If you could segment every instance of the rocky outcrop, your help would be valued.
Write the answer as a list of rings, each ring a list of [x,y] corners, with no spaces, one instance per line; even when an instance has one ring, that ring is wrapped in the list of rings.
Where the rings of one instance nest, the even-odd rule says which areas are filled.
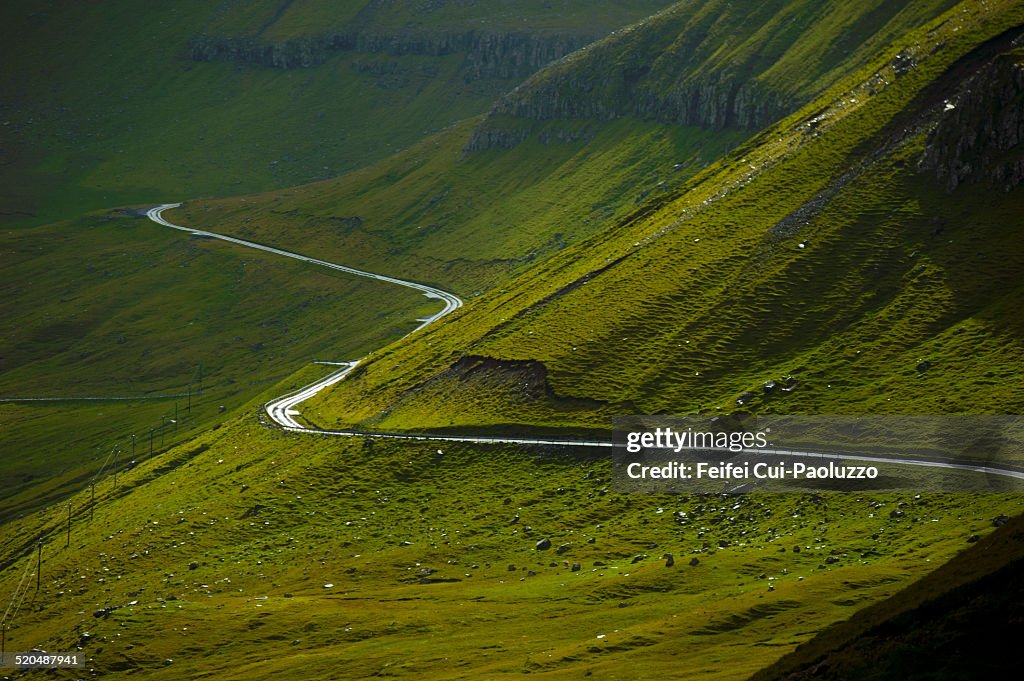
[[[464,148],[464,152],[471,152],[489,149],[512,149],[526,140],[530,134],[530,130],[522,127],[483,126],[476,129]]]
[[[967,182],[989,183],[1008,192],[1024,180],[1024,49],[998,55],[965,82],[956,95],[945,102],[936,127],[929,137],[920,165],[922,169],[932,171],[948,192]]]
[[[545,121],[580,119],[603,120],[631,117],[670,124],[696,126],[715,129],[736,128],[752,130],[760,129],[779,119],[794,107],[794,103],[777,94],[761,90],[754,82],[738,83],[726,80],[716,82],[710,79],[679,83],[661,92],[639,87],[632,92],[603,83],[595,83],[583,78],[571,78],[566,80],[556,79],[530,91],[528,98],[512,95],[499,101],[490,114],[474,131],[465,148],[467,152],[493,148],[511,148],[529,137],[521,124],[508,125],[510,119]],[[552,140],[577,141],[582,136],[553,133],[542,129],[538,134],[539,141],[546,143]]]
[[[532,91],[525,97],[510,96],[502,99],[495,107],[493,113],[537,120],[585,118],[602,120],[630,116],[673,124],[720,128],[732,127],[758,129],[781,117],[790,107],[784,98],[761,90],[752,82],[741,83],[729,78],[702,78],[675,83],[660,91],[647,84],[631,88],[627,86],[628,74],[620,72],[621,83],[614,83],[615,73],[598,83],[584,77],[554,78]]]
[[[297,38],[279,43],[268,42],[253,36],[231,36],[201,35],[189,40],[188,55],[194,61],[232,61],[249,66],[289,69],[307,68],[324,63],[334,53],[345,51],[385,54],[393,56],[410,55],[441,56],[460,53],[465,55],[462,73],[466,80],[525,78],[545,65],[577,49],[593,40],[595,36],[520,32],[492,33],[472,31],[452,32],[350,30]]]

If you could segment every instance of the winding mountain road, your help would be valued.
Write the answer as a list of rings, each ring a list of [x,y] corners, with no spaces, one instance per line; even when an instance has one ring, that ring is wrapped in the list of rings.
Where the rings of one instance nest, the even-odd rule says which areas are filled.
[[[549,437],[530,438],[526,437],[423,434],[348,430],[328,430],[310,427],[296,420],[299,413],[296,407],[325,388],[343,380],[362,360],[345,362],[318,362],[322,364],[338,365],[338,369],[312,383],[266,403],[264,407],[271,420],[285,431],[328,436],[444,442],[515,444],[566,446],[612,449],[616,446],[612,441]],[[421,291],[427,297],[443,301],[444,307],[438,313],[420,320],[421,324],[409,334],[414,333],[460,308],[464,302],[453,294],[424,284],[369,272],[257,243],[212,232],[176,225],[163,217],[163,211],[179,207],[181,203],[168,203],[147,210],[147,218],[162,225],[196,236],[217,239],[345,272]],[[747,449],[743,453],[763,455],[767,454],[820,460],[843,460],[957,470],[1024,480],[1024,471],[969,463],[896,457],[855,455],[841,453],[779,449]],[[725,449],[723,453],[736,454]]]
[[[216,233],[177,225],[163,218],[162,213],[167,210],[180,207],[181,203],[162,204],[147,211],[147,217],[151,220],[165,226],[197,236],[225,241],[329,268],[359,276],[373,279],[421,291],[426,297],[441,300],[444,304],[443,309],[437,313],[421,320],[422,324],[413,331],[421,329],[461,307],[463,303],[457,296],[437,288],[415,282],[395,278],[349,267],[258,243]]]

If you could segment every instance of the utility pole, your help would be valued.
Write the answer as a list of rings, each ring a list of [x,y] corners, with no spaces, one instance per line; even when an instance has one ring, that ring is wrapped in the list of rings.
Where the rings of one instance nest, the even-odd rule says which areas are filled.
[[[132,458],[133,462],[135,460],[136,450],[136,435],[132,433],[131,437],[132,449]]]
[[[154,429],[150,429],[149,434],[149,454],[151,458],[153,454],[153,445],[154,433]]]
[[[187,396],[187,400],[186,411],[190,416],[191,410],[191,401],[192,387],[190,382],[188,387]]]

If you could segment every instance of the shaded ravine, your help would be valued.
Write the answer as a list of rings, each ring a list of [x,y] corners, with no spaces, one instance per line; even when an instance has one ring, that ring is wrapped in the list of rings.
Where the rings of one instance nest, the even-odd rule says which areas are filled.
[[[284,431],[327,436],[466,443],[521,444],[552,446],[568,446],[612,449],[616,445],[610,440],[600,440],[571,438],[464,435],[447,435],[423,433],[320,429],[304,425],[294,418],[299,415],[296,407],[322,390],[343,380],[362,360],[345,362],[318,362],[322,364],[336,364],[339,369],[316,381],[266,403],[264,409],[273,423]],[[439,289],[418,283],[356,269],[265,245],[207,231],[189,228],[174,224],[162,217],[163,211],[181,206],[181,203],[160,205],[147,211],[147,216],[159,224],[194,235],[217,239],[349,273],[419,290],[426,296],[444,301],[445,306],[439,313],[425,319],[410,335],[460,308],[463,302],[455,295]],[[823,460],[848,460],[966,471],[1024,480],[1024,471],[1011,468],[944,461],[882,456],[853,455],[840,453],[781,449],[743,449],[745,453],[766,454]]]

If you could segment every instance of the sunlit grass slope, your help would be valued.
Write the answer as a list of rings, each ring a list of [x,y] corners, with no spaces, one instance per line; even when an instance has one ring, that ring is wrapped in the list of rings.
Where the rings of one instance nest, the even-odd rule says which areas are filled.
[[[420,339],[390,348],[321,401],[319,424],[358,422],[385,428],[543,426],[606,427],[615,413],[675,413],[734,408],[741,393],[753,393],[745,408],[789,413],[1014,413],[1024,402],[1018,370],[1022,363],[1021,304],[1020,187],[1007,192],[983,179],[949,192],[923,161],[930,132],[965,78],[1007,48],[1022,19],[1020,5],[963,3],[933,25],[911,34],[797,114],[757,136],[639,215],[561,252],[516,280],[515,285],[482,296],[451,322]],[[768,380],[793,390],[762,390]]]
[[[993,517],[1019,511],[1019,498],[951,495],[929,499],[874,495],[626,496],[607,491],[610,470],[606,462],[559,451],[367,442],[274,434],[245,415],[176,448],[100,486],[94,520],[89,521],[84,494],[71,499],[75,515],[70,548],[64,548],[66,511],[62,506],[4,526],[0,552],[0,593],[10,593],[33,556],[33,538],[46,532],[41,591],[32,590],[7,638],[9,649],[83,650],[89,668],[106,678],[331,678],[512,678],[527,673],[550,677],[739,679],[778,658],[828,624],[894,592],[968,546],[967,538],[990,531]],[[551,549],[535,548],[545,538]]]
[[[642,207],[650,196],[674,188],[749,135],[741,131],[720,131],[623,120],[609,124],[581,123],[578,128],[591,131],[587,141],[531,141],[512,150],[497,149],[466,154],[465,147],[475,120],[465,121],[386,160],[337,179],[269,193],[211,201],[186,202],[184,207],[168,214],[182,223],[342,259],[348,264],[437,284],[470,299]]]
[[[61,490],[77,489],[81,477],[97,469],[116,441],[128,457],[128,435],[137,434],[141,452],[148,430],[175,416],[175,401],[182,415],[191,400],[203,425],[211,425],[221,405],[235,407],[314,359],[351,360],[416,328],[417,318],[437,312],[439,305],[410,290],[207,239],[199,239],[119,212],[0,234],[0,263],[5,275],[0,283],[0,317],[5,321],[0,340],[0,397],[167,397],[155,400],[72,403],[48,402],[0,403],[3,432],[0,449],[3,490],[0,512],[45,501]]]

